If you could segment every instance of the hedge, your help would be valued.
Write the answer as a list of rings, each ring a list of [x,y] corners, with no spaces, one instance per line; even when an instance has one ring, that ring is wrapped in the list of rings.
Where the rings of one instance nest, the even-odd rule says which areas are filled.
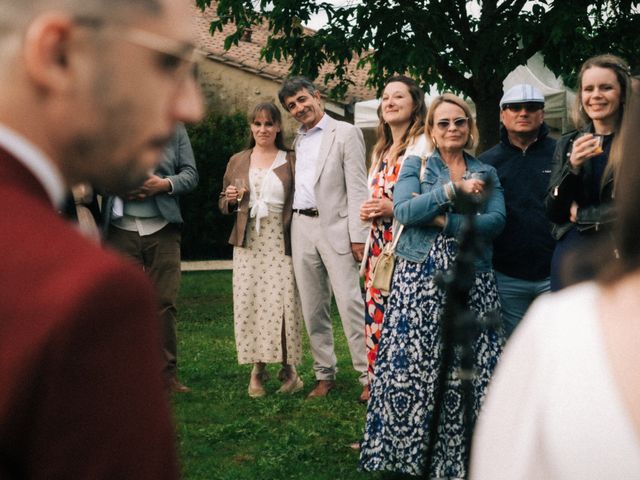
[[[183,260],[229,259],[232,255],[232,248],[227,242],[234,220],[234,216],[225,216],[220,213],[217,205],[219,194],[222,189],[222,181],[228,160],[235,153],[246,148],[249,131],[247,116],[240,113],[228,115],[218,115],[210,113],[199,123],[187,128],[194,152],[200,179],[198,188],[193,192],[181,198],[182,213],[185,221],[182,238],[182,256]]]

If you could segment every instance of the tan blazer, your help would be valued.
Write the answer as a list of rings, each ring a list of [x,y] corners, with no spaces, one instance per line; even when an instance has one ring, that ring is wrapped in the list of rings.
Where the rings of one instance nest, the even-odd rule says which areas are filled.
[[[353,125],[329,117],[317,158],[314,189],[320,221],[327,234],[328,241],[332,248],[340,254],[351,253],[351,243],[365,243],[371,224],[360,221],[359,210],[368,197],[367,178],[365,162],[365,146],[361,130]]]
[[[224,214],[236,213],[236,219],[228,242],[235,246],[242,247],[245,242],[245,235],[249,212],[250,190],[246,193],[240,203],[241,211],[235,212],[229,208],[229,203],[224,193],[228,185],[232,184],[236,178],[243,178],[247,187],[249,183],[249,174],[251,149],[247,149],[232,156],[229,161],[223,180],[223,185],[218,204],[220,211]],[[285,254],[291,256],[291,238],[290,233],[292,213],[294,178],[293,172],[295,157],[294,152],[287,152],[286,158],[287,162],[273,170],[284,186],[285,200],[282,215],[285,246]]]

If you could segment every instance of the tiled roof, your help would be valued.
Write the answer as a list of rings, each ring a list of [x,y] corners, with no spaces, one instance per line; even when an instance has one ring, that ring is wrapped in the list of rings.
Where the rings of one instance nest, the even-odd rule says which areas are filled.
[[[215,1],[203,13],[197,6],[193,6],[198,47],[208,53],[209,58],[256,74],[277,81],[284,79],[288,75],[291,62],[287,60],[269,63],[259,58],[262,47],[267,43],[268,31],[267,26],[253,26],[251,42],[241,41],[237,46],[233,46],[226,52],[224,48],[224,41],[227,36],[235,31],[235,25],[231,24],[225,25],[222,32],[217,31],[212,36],[209,30],[211,21],[217,18],[215,11]],[[351,79],[356,84],[349,87],[346,97],[341,101],[347,104],[356,101],[366,100],[376,98],[376,91],[364,85],[368,75],[364,69],[356,69],[356,60],[352,60],[349,69]],[[331,66],[326,65],[321,68],[316,84],[321,90],[325,90],[322,81],[323,75],[331,70]],[[309,34],[313,34],[313,30],[306,29]],[[336,83],[329,82],[329,87]]]

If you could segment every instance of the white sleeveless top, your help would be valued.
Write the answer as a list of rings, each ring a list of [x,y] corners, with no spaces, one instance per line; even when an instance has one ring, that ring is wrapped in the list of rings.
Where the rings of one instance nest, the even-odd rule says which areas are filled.
[[[640,479],[640,440],[614,379],[597,316],[600,288],[594,283],[585,283],[552,295],[543,296],[535,303],[507,345],[488,390],[486,401],[478,421],[473,443],[470,478],[476,480],[561,479],[565,480]]]

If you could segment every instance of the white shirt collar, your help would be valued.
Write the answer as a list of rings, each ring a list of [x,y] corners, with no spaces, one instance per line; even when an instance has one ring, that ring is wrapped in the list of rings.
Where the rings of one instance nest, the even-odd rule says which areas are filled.
[[[320,120],[315,126],[310,129],[308,129],[303,125],[299,126],[298,133],[303,135],[315,130],[316,129],[322,130],[326,128],[328,121],[328,115],[324,112],[323,115]]]
[[[0,144],[4,149],[10,153],[32,173],[42,185],[47,193],[53,205],[57,208],[61,206],[64,202],[67,191],[61,174],[58,169],[45,153],[21,135],[5,126],[0,123]]]

